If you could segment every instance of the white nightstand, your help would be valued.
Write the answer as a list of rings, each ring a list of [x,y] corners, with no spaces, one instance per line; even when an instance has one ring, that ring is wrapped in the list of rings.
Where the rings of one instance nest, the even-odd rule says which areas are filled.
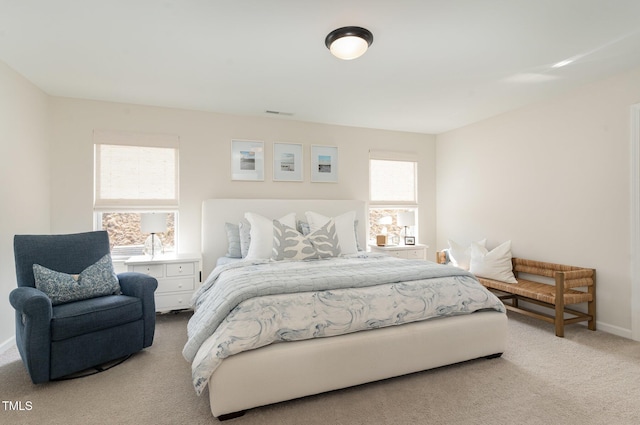
[[[196,254],[165,254],[152,257],[147,255],[130,257],[125,263],[129,272],[138,272],[150,275],[157,279],[158,285],[155,295],[155,307],[158,312],[190,308],[190,301],[193,294],[200,284],[200,256]]]
[[[391,256],[408,259],[416,259],[427,260],[427,254],[428,246],[422,244],[410,245],[394,245],[380,246],[374,244],[369,245],[371,252],[381,252]]]

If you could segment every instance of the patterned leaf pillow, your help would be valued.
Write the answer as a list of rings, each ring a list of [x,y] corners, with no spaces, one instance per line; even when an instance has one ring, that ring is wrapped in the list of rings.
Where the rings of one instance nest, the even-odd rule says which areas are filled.
[[[119,294],[121,290],[117,276],[114,271],[110,254],[107,254],[94,264],[88,267],[78,275],[72,275],[48,269],[38,264],[33,264],[33,269],[36,288],[48,295],[54,305],[112,294]]]
[[[316,250],[318,258],[327,258],[340,256],[342,251],[341,250],[340,243],[337,234],[336,225],[334,220],[330,219],[327,223],[317,230],[307,236]]]
[[[332,220],[312,234],[306,236],[302,234],[295,229],[282,224],[277,220],[273,220],[274,237],[272,259],[277,261],[288,260],[306,260],[339,256],[341,252],[335,229],[335,225]]]
[[[274,236],[273,245],[272,259],[277,261],[290,260],[305,260],[318,258],[317,253],[310,240],[295,229],[281,223],[277,220],[273,220],[273,232]]]

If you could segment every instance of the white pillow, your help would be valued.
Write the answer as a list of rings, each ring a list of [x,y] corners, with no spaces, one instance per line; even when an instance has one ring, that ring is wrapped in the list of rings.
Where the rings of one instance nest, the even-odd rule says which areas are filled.
[[[247,254],[245,258],[250,259],[267,259],[271,258],[273,246],[273,240],[274,236],[273,227],[273,220],[255,213],[247,212],[244,216],[251,225],[250,234],[251,240]],[[294,229],[296,225],[296,217],[295,213],[290,213],[278,219],[279,222]]]
[[[472,242],[471,247],[471,255],[470,272],[479,277],[497,280],[502,282],[511,283],[518,283],[512,271],[512,266],[511,241],[509,240],[490,251],[478,243]]]
[[[356,238],[354,228],[356,215],[356,211],[351,211],[333,218],[335,222],[336,231],[342,254],[346,255],[351,254],[356,254],[358,251]],[[318,230],[331,220],[331,218],[311,211],[305,213],[311,232]]]
[[[449,254],[452,265],[468,271],[470,267],[471,255],[471,245],[465,247],[459,244],[452,240],[448,240],[449,248]],[[476,243],[485,248],[486,242],[486,238],[479,241],[471,243]]]

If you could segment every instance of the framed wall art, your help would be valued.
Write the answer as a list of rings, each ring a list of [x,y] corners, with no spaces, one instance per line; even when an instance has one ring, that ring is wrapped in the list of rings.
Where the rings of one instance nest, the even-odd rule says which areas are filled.
[[[334,146],[321,146],[315,145],[311,147],[311,182],[328,182],[335,183],[338,179],[338,148]]]
[[[232,180],[251,181],[264,181],[264,142],[260,141],[236,140],[232,140],[231,157],[231,166]]]
[[[282,181],[303,182],[303,144],[278,143],[274,143],[273,148],[273,157],[274,161],[273,172],[273,181]]]

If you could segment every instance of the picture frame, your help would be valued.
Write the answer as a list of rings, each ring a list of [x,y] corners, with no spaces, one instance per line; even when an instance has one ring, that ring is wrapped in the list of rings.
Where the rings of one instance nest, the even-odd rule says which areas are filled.
[[[409,246],[415,245],[415,236],[406,236],[405,235],[404,240],[405,245],[411,245]]]
[[[303,144],[284,143],[276,142],[273,146],[273,181],[303,182]]]
[[[337,183],[338,179],[338,148],[335,146],[329,146],[311,145],[311,182],[332,183]]]
[[[260,141],[242,140],[231,140],[231,176],[232,180],[245,181],[264,181],[264,142]]]

